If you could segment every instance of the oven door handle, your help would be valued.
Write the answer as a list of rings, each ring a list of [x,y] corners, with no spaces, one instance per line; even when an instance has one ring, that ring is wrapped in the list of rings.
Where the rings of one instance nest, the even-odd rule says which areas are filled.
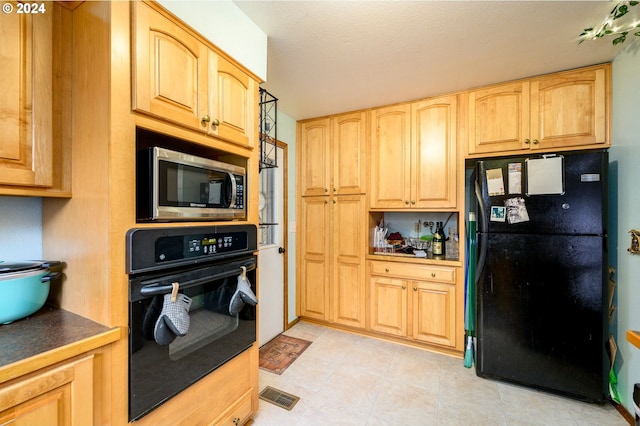
[[[183,289],[203,284],[207,282],[213,281],[237,275],[243,271],[239,267],[238,270],[228,271],[222,272],[218,274],[207,275],[206,277],[199,278],[183,282],[178,282],[180,289]],[[167,294],[173,291],[173,284],[164,285],[156,283],[151,284],[147,284],[140,288],[140,294],[144,297]],[[247,271],[256,270],[256,265],[254,261],[248,262],[244,265],[247,269]]]

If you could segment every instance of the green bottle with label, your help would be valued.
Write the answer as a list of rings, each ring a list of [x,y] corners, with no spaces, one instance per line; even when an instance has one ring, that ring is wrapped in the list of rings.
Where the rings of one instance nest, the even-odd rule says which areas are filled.
[[[443,226],[442,222],[437,222],[436,229],[433,239],[432,244],[432,250],[434,258],[445,258],[445,238]]]

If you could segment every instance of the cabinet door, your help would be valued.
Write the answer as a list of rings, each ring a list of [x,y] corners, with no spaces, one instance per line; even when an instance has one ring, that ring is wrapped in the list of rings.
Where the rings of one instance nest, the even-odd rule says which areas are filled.
[[[410,115],[411,109],[410,105],[401,105],[374,110],[371,115],[371,152],[370,171],[371,175],[370,188],[370,208],[386,208],[393,209],[410,207],[409,193],[410,189],[411,157],[411,124]]]
[[[209,70],[210,75],[209,94],[209,107],[211,123],[210,133],[245,146],[254,146],[257,128],[256,110],[252,107],[257,105],[257,86],[252,78],[226,59],[210,51]]]
[[[301,239],[302,246],[300,252],[301,260],[300,264],[301,268],[300,276],[301,282],[300,307],[302,316],[324,320],[328,320],[329,294],[329,242],[330,238],[328,234],[330,227],[329,206],[328,197],[303,197],[301,202],[303,226],[304,232]]]
[[[323,195],[329,195],[330,177],[330,119],[326,118],[301,123],[298,128],[299,136],[299,178],[300,192],[302,196]]]
[[[42,425],[60,425],[81,426],[93,424],[93,356],[89,356],[75,361],[2,387],[0,391],[0,424],[9,424],[19,426]]]
[[[456,153],[457,101],[457,96],[448,96],[416,103],[412,105],[412,143],[413,154],[411,189],[411,206],[419,208],[456,208],[456,169],[457,157]]]
[[[607,75],[605,68],[600,68],[553,75],[531,81],[531,129],[532,149],[541,149],[570,147],[575,146],[604,144],[608,143],[607,118]]]
[[[361,194],[366,192],[366,175],[367,165],[365,156],[367,151],[367,138],[366,113],[359,112],[337,116],[332,119],[332,128],[333,128],[331,149],[332,175],[332,193],[337,195],[352,194]]]
[[[468,97],[469,112],[468,119],[468,154],[491,153],[505,151],[528,149],[530,144],[529,82],[509,83],[469,92]]]
[[[208,50],[206,46],[175,23],[154,10],[147,4],[135,1],[135,19],[133,59],[133,80],[132,84],[133,98],[133,109],[153,115],[176,124],[200,130],[207,130],[208,122],[203,122],[203,118],[209,114],[207,103],[207,82]]]
[[[360,195],[353,196],[334,196],[332,201],[333,211],[333,235],[332,298],[332,320],[337,323],[358,327],[364,327],[365,321],[365,299],[364,256],[366,245],[364,221],[362,219],[366,214],[364,196]]]
[[[403,337],[407,337],[407,298],[408,298],[406,281],[398,279],[372,275],[370,278],[370,289],[371,295],[370,304],[370,325],[372,330]]]
[[[244,423],[251,414],[252,408],[252,396],[253,390],[250,389],[238,399],[235,403],[222,413],[219,417],[209,424],[209,426],[236,426]]]
[[[452,347],[456,347],[456,331],[455,327],[456,321],[456,285],[415,281],[410,283],[412,287],[412,301],[413,323],[412,337],[417,340]]]
[[[47,13],[34,15],[29,14],[7,13],[0,14],[0,25],[3,37],[0,46],[0,124],[0,183],[25,186],[51,187],[53,183],[52,112],[53,59],[52,28],[53,4],[46,5]]]

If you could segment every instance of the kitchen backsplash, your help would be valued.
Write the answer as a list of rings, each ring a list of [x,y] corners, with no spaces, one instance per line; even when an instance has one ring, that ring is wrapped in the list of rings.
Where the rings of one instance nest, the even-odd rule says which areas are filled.
[[[42,258],[42,198],[36,197],[22,197],[0,196],[0,261],[32,260]]]
[[[400,232],[403,237],[408,238],[415,238],[432,233],[429,227],[424,226],[424,222],[433,222],[433,232],[435,232],[435,223],[439,221],[446,222],[451,214],[451,217],[445,227],[445,231],[448,236],[449,228],[457,228],[457,213],[440,212],[435,213],[394,212],[386,212],[384,216],[385,225],[388,229],[389,233]],[[420,235],[416,235],[415,229],[415,225],[419,220],[421,224]]]

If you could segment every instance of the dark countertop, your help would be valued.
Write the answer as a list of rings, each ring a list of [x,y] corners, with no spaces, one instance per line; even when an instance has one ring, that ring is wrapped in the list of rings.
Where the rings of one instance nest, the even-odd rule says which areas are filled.
[[[70,312],[46,305],[33,315],[9,324],[0,325],[0,383],[4,382],[71,357],[97,348],[113,342],[120,338],[120,328],[110,328]]]

